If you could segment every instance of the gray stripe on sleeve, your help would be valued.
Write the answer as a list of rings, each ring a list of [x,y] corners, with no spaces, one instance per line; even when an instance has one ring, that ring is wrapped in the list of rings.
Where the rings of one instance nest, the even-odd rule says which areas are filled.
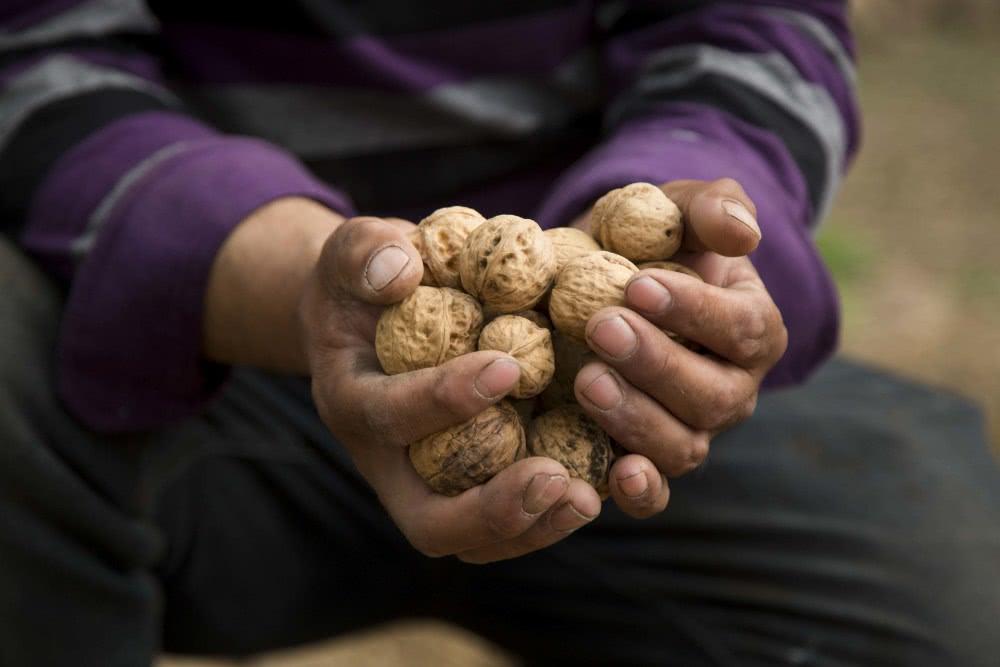
[[[26,29],[14,32],[0,31],[0,52],[47,45],[71,38],[103,37],[118,32],[154,33],[158,28],[159,23],[142,0],[89,0]]]
[[[795,67],[780,53],[753,54],[733,52],[707,45],[687,45],[659,51],[648,58],[633,90],[616,103],[608,116],[613,124],[628,115],[632,106],[642,104],[645,98],[663,99],[664,94],[684,88],[702,76],[710,74],[730,79],[777,105],[802,123],[817,139],[825,152],[826,174],[822,196],[816,207],[816,219],[821,221],[825,217],[840,180],[846,152],[846,131],[844,121],[828,91],[803,79]]]
[[[761,8],[761,12],[795,26],[815,40],[835,62],[848,82],[856,85],[857,77],[857,72],[851,57],[842,43],[830,29],[814,16],[795,10],[780,8]]]
[[[127,89],[144,92],[171,105],[179,104],[176,98],[163,88],[138,77],[115,70],[93,65],[68,55],[53,55],[36,64],[12,79],[4,88],[0,97],[0,150],[6,145],[19,126],[34,112],[55,101],[68,97],[104,88]]]
[[[77,265],[84,260],[94,246],[97,238],[116,206],[128,193],[135,184],[159,165],[199,143],[198,141],[179,141],[159,149],[134,166],[121,177],[104,197],[92,213],[83,232],[71,244],[70,253],[73,260]]]

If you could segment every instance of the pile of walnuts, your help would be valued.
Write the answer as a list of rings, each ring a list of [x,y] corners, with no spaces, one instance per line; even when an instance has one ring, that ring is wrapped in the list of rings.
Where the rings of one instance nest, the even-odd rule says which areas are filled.
[[[475,350],[500,350],[512,356],[520,366],[520,378],[509,397],[464,423],[413,443],[408,452],[417,472],[440,494],[454,495],[486,481],[526,454],[550,457],[565,465],[571,474],[588,482],[605,498],[608,493],[608,472],[614,456],[609,436],[576,404],[573,387],[576,374],[591,357],[584,339],[587,320],[605,306],[624,305],[624,286],[639,269],[634,262],[690,272],[687,268],[666,261],[680,248],[683,232],[680,210],[657,186],[635,183],[608,193],[597,202],[591,214],[593,236],[572,227],[543,230],[534,221],[507,214],[486,219],[473,209],[458,206],[440,209],[421,221],[410,237],[425,262],[422,283],[409,297],[385,310],[376,327],[376,353],[385,373],[396,374],[431,367]]]

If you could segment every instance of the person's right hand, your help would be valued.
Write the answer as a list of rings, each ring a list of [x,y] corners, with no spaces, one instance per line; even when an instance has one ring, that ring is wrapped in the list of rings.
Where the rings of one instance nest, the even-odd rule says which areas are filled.
[[[439,367],[391,376],[383,374],[373,348],[376,323],[384,306],[400,301],[418,286],[424,269],[419,253],[406,238],[410,223],[358,217],[343,223],[327,240],[312,279],[308,281],[300,308],[316,404],[323,422],[348,450],[361,474],[367,479],[401,532],[418,551],[429,556],[456,555],[464,561],[481,563],[515,557],[549,546],[597,517],[602,507],[599,497],[590,485],[571,476],[563,466],[549,458],[533,457],[516,462],[489,481],[453,498],[434,493],[416,473],[407,455],[407,444],[471,418],[505,396],[518,381],[519,369],[514,359],[500,352],[476,352],[453,359]]]

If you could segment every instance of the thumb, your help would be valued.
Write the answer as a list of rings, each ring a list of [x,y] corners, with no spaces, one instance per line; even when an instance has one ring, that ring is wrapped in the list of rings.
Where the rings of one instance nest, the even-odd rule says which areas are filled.
[[[320,278],[331,296],[358,300],[369,304],[384,305],[398,302],[414,291],[422,279],[423,263],[420,254],[409,240],[404,227],[379,218],[359,217],[344,222],[328,239],[322,251],[318,266]]]
[[[713,181],[676,181],[665,184],[660,188],[680,207],[685,225],[684,249],[693,252],[711,251],[726,256],[734,257],[746,255],[755,250],[761,239],[761,231],[756,218],[756,206],[738,182],[729,177]]]

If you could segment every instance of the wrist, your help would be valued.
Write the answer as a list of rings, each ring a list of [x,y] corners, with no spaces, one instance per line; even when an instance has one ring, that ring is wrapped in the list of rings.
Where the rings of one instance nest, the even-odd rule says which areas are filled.
[[[256,210],[235,228],[220,250],[213,265],[205,300],[204,327],[204,353],[210,359],[221,363],[249,365],[286,372],[307,373],[308,367],[299,313],[299,303],[327,238],[343,221],[343,217],[315,201],[300,197],[286,197],[271,202]]]

